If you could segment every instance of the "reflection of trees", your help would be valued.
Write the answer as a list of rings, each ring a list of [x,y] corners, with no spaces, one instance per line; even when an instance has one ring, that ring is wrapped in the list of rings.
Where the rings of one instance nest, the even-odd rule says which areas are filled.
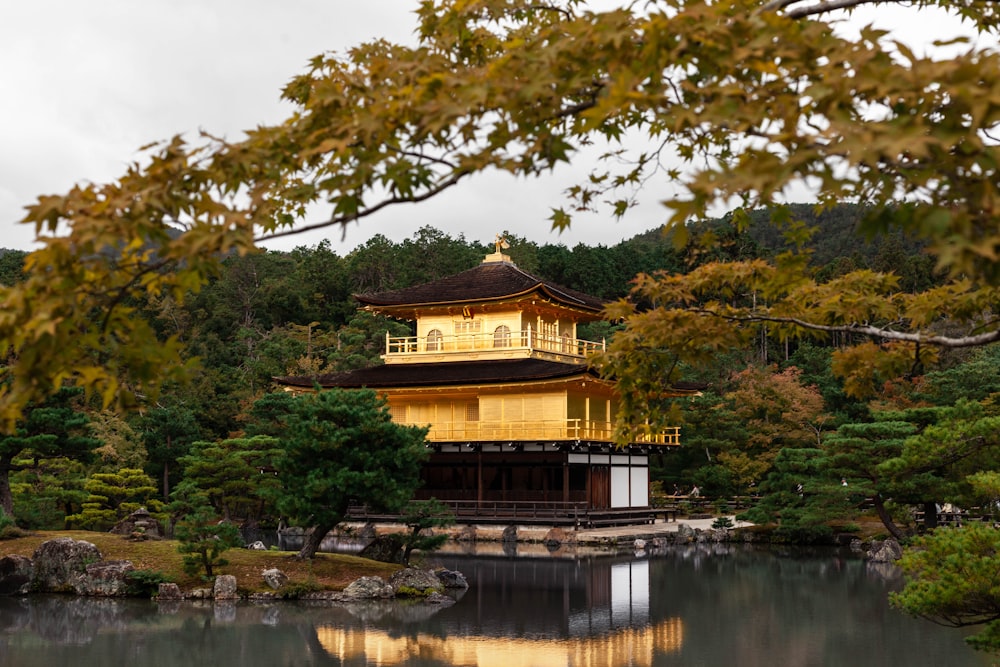
[[[121,601],[109,599],[96,600],[79,598],[45,597],[21,606],[22,616],[26,621],[23,627],[50,642],[71,645],[81,645],[90,643],[96,634],[103,629],[124,631],[134,619],[125,617],[123,613],[123,605]]]
[[[212,603],[186,603],[162,607],[151,601],[32,596],[14,599],[0,598],[0,663],[28,667],[50,667],[54,665],[156,665],[160,667],[189,667],[193,665],[230,665],[237,659],[243,664],[287,665],[292,664],[340,664],[318,644],[315,621],[361,626],[346,610],[331,608],[310,610],[291,603],[254,606],[243,604],[220,607]]]
[[[628,665],[733,664],[749,667],[795,664],[978,664],[957,633],[907,617],[887,607],[887,592],[895,585],[863,561],[831,551],[763,550],[741,545],[695,544],[666,550],[648,558],[602,557],[572,561],[564,559],[440,558],[442,565],[465,572],[471,587],[457,604],[432,611],[384,603],[350,609],[320,602],[238,603],[220,614],[212,602],[159,605],[146,601],[81,599],[61,597],[0,598],[0,663],[29,667],[47,667],[52,664],[187,667],[196,664],[350,665],[389,664],[393,655],[410,655],[407,665],[489,664],[518,667],[511,655],[546,655],[565,665]],[[505,662],[489,662],[502,654]],[[622,584],[633,590],[623,595]]]
[[[725,554],[716,551],[709,557],[701,545],[692,545],[651,560],[651,618],[675,616],[685,619],[685,654],[698,655],[702,664],[726,664],[739,655],[741,666],[752,667],[780,664],[957,664],[953,650],[965,650],[957,634],[951,649],[910,625],[914,621],[888,608],[887,596],[890,585],[881,575],[874,575],[862,560],[828,549],[807,552],[796,548],[767,550],[733,545]],[[894,644],[889,655],[886,634],[912,636],[912,642]]]
[[[401,624],[406,625],[425,622],[440,611],[444,606],[440,604],[429,604],[419,600],[364,600],[340,605],[355,617],[367,623],[392,624]]]

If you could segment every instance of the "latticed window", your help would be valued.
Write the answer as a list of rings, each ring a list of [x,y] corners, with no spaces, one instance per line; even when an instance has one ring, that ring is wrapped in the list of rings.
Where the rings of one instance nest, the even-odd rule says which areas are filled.
[[[479,422],[479,402],[471,402],[466,404],[465,409],[465,420],[468,422]]]
[[[437,351],[442,349],[442,341],[443,335],[441,331],[437,329],[433,329],[428,332],[426,338],[426,351]]]
[[[511,336],[510,328],[506,325],[499,325],[494,332],[494,347],[511,347],[511,342],[510,338]]]
[[[393,422],[403,424],[407,423],[407,407],[404,405],[394,405],[390,404],[389,411],[390,416]]]
[[[454,321],[455,334],[471,334],[480,333],[482,330],[482,320],[463,320],[463,321]]]

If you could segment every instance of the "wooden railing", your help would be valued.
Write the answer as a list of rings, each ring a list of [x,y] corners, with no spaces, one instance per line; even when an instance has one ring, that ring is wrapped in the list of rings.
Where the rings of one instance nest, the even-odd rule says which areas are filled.
[[[449,500],[440,502],[448,508],[456,523],[532,524],[583,527],[630,525],[638,523],[653,523],[655,514],[652,508],[588,509],[586,502],[528,501],[475,501]],[[399,522],[407,512],[397,514],[371,511],[366,505],[350,505],[345,519],[352,521],[370,521]]]
[[[432,442],[500,441],[581,441],[614,442],[614,425],[608,422],[577,419],[558,420],[450,422],[431,424],[427,439]],[[645,444],[675,446],[680,444],[680,427],[669,427],[659,433],[636,441]],[[417,426],[429,426],[425,423],[408,423],[402,425]]]
[[[582,358],[605,349],[605,342],[596,342],[565,336],[545,335],[529,328],[525,330],[504,332],[485,332],[452,334],[433,336],[417,336],[393,337],[386,334],[386,356],[421,354],[433,354],[457,352],[522,350],[536,350]]]
[[[712,498],[701,496],[694,497],[686,494],[674,495],[651,493],[650,503],[657,513],[669,512],[675,515],[686,516],[697,516],[706,515],[719,516],[737,514],[756,505],[760,498],[753,496],[739,496]]]
[[[636,442],[644,444],[675,446],[680,446],[680,427],[666,427],[657,434],[641,434],[636,437]]]

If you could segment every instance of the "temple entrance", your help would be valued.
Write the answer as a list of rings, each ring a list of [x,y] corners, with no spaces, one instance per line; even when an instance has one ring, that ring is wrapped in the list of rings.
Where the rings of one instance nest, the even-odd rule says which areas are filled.
[[[562,452],[481,452],[459,453],[433,453],[422,469],[423,484],[417,495],[418,499],[436,498],[440,500],[482,503],[529,503],[559,505],[570,503],[580,505],[590,509],[611,509],[611,468],[607,465],[590,465],[582,463],[569,463],[567,455]]]
[[[466,454],[433,454],[422,470],[423,484],[417,495],[421,498],[433,497],[442,500],[561,503],[586,501],[585,477],[578,472],[574,475],[562,452],[540,453],[476,453]]]
[[[590,508],[597,509],[607,509],[611,507],[611,481],[610,466],[604,465],[594,465],[590,471],[590,483],[588,491],[588,503]]]

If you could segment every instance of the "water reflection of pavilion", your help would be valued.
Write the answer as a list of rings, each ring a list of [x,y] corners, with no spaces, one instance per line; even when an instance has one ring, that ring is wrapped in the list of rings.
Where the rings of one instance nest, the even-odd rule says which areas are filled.
[[[521,665],[612,666],[653,664],[653,655],[679,651],[683,642],[683,621],[679,618],[653,619],[650,614],[649,561],[600,559],[578,563],[577,567],[542,559],[508,560],[479,559],[447,564],[465,572],[472,586],[457,605],[438,614],[416,634],[371,628],[318,627],[317,638],[326,651],[344,661],[363,659],[366,664],[385,665],[411,664],[416,659],[435,664],[517,667]]]
[[[663,653],[678,651],[681,647],[683,631],[680,619],[670,619],[657,625],[641,629],[623,629],[606,636],[566,639],[534,638],[498,638],[478,636],[442,638],[421,633],[415,636],[397,637],[378,629],[346,629],[330,626],[317,628],[318,641],[328,652],[346,662],[360,660],[369,665],[396,665],[411,664],[417,657],[432,664],[436,662],[455,666],[508,667],[563,665],[570,667],[621,667],[625,665],[644,667],[652,665],[654,652]]]

